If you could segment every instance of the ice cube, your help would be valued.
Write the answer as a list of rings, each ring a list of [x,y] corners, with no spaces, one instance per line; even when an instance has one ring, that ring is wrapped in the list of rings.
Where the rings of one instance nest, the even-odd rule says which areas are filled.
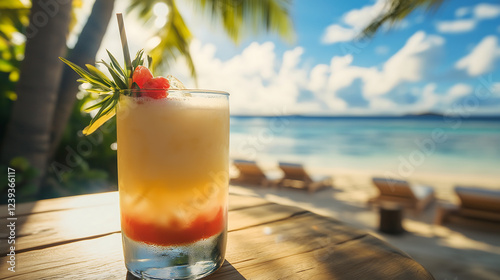
[[[182,82],[173,76],[171,75],[169,75],[166,77],[170,84],[170,88],[173,89],[186,89]]]

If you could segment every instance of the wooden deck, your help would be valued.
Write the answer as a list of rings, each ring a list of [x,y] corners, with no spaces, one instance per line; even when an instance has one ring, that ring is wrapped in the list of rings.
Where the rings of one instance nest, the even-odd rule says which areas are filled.
[[[275,204],[259,198],[244,196],[230,195],[228,241],[226,260],[222,268],[206,279],[394,279],[434,279],[428,271],[402,251],[362,231],[353,228],[333,219],[320,216],[299,208]],[[10,222],[6,205],[0,206],[0,215],[4,222],[0,234],[0,262],[0,279],[137,279],[125,270],[123,258],[119,217],[118,192],[105,193],[53,199],[16,205],[15,272],[9,271],[8,254],[12,245],[7,243],[9,232],[5,224]]]

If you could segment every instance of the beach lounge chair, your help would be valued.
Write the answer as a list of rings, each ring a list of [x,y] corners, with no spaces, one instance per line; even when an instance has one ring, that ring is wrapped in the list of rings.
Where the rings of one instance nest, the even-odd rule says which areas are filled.
[[[236,178],[232,179],[232,182],[237,183],[260,185],[266,187],[271,185],[275,185],[280,179],[265,173],[257,164],[255,161],[252,161],[235,159],[233,162],[234,166],[238,169],[240,175]]]
[[[488,221],[493,222],[500,223],[500,190],[493,190],[475,187],[456,186],[455,191],[460,201],[460,206],[448,206],[442,205],[438,207],[437,214],[435,220],[435,224],[442,224],[447,221],[450,217],[454,216],[468,219]]]
[[[379,191],[379,195],[369,200],[369,203],[373,203],[392,202],[397,203],[406,208],[414,210],[416,214],[420,214],[435,198],[434,190],[432,187],[416,184],[411,184],[406,181],[402,180],[379,178],[372,178],[372,181]]]
[[[284,175],[278,184],[280,186],[297,188],[300,189],[304,189],[312,193],[320,189],[332,186],[332,179],[330,176],[316,175],[311,175],[307,173],[307,172],[301,164],[288,163],[280,162],[278,167],[283,171]]]

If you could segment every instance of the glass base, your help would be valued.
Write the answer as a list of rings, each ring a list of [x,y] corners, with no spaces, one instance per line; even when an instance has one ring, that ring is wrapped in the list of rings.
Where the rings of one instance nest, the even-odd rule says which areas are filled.
[[[154,279],[158,280],[175,279],[198,279],[207,276],[219,268],[224,261],[224,257],[226,241],[226,234],[222,233],[200,241],[184,246],[156,246],[134,241],[122,234],[125,257],[125,263],[127,270],[140,279]]]

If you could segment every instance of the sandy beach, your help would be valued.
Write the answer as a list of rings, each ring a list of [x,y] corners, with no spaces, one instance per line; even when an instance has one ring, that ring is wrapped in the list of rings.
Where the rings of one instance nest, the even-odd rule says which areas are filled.
[[[438,199],[422,215],[418,216],[409,211],[404,212],[403,226],[407,232],[397,236],[380,233],[378,229],[379,217],[377,209],[366,204],[367,200],[376,195],[377,191],[371,182],[371,177],[384,175],[376,172],[335,169],[314,169],[309,171],[313,174],[331,174],[334,180],[334,187],[311,194],[301,190],[285,188],[265,188],[257,186],[239,185],[231,184],[230,192],[260,197],[276,203],[297,206],[318,214],[334,218],[366,231],[394,245],[407,253],[431,272],[436,279],[449,280],[474,279],[500,279],[500,226],[492,229],[481,222],[471,224],[458,221],[447,223],[442,226],[433,224],[437,206],[441,204],[457,204],[457,198],[453,190],[454,185],[473,186],[495,189],[499,188],[500,177],[490,176],[480,176],[453,174],[448,175],[434,174],[416,174],[404,179],[434,187]],[[261,164],[262,168],[269,172],[278,172],[272,164]]]

